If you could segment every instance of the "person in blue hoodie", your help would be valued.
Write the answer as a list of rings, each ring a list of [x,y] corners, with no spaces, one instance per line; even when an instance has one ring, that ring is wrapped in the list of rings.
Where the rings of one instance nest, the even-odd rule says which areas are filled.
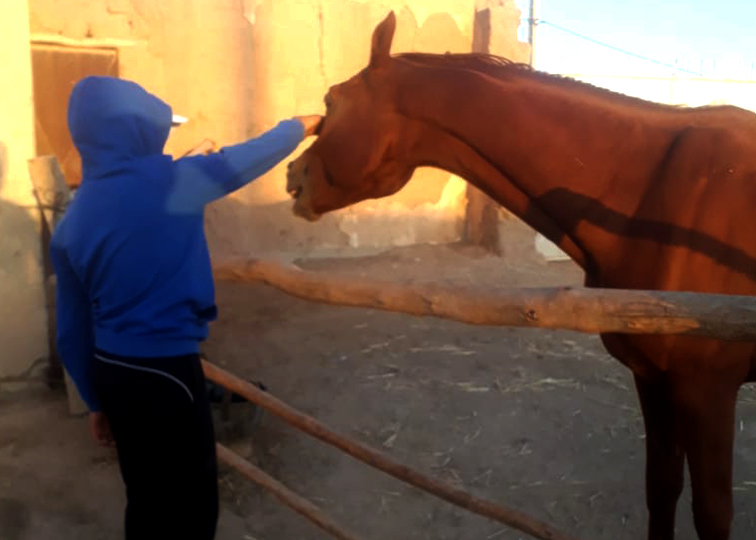
[[[108,77],[88,77],[75,84],[68,105],[69,131],[82,160],[83,180],[51,240],[50,254],[57,281],[57,347],[59,356],[90,410],[90,430],[100,444],[115,444],[126,492],[125,532],[127,540],[180,538],[206,540],[214,538],[218,513],[217,465],[212,421],[199,354],[200,343],[208,336],[208,323],[216,319],[213,276],[202,222],[205,206],[261,176],[289,155],[306,136],[316,134],[322,119],[315,114],[283,121],[259,137],[208,155],[174,159],[162,152],[173,123],[172,108],[134,82]]]

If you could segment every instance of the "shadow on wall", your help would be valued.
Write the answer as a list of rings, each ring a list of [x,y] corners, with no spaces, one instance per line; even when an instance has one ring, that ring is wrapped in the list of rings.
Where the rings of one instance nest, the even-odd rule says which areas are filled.
[[[320,228],[317,232],[311,224],[293,215],[291,200],[254,205],[240,198],[240,193],[236,192],[228,195],[209,205],[206,210],[206,234],[214,265],[232,260],[247,259],[274,253],[279,259],[310,252],[316,244],[322,248],[323,241],[330,250],[338,250],[348,246],[348,236],[339,230],[338,222],[333,215],[326,215],[321,219]],[[209,139],[205,140],[180,154],[181,158],[196,155],[207,155],[220,150],[215,142]],[[280,185],[281,192],[285,193],[284,186]],[[257,183],[260,179],[252,181],[251,186]],[[286,160],[281,162],[285,166]]]
[[[7,344],[5,352],[10,355],[20,353],[14,346],[20,336],[29,336],[29,326],[35,318],[37,306],[30,303],[30,299],[36,298],[35,289],[39,287],[39,246],[38,225],[29,213],[29,209],[3,198],[2,193],[8,179],[9,151],[5,143],[0,140],[0,296],[3,300],[0,304],[0,320],[3,324],[0,330],[0,342]],[[41,358],[22,373],[16,372],[13,366],[19,364],[12,358],[6,365],[0,364],[0,392],[10,383],[26,383],[34,379],[32,371],[47,365],[47,358]]]
[[[338,252],[349,248],[349,237],[340,229],[338,216],[332,214],[323,216],[317,226],[294,216],[291,210],[292,202],[288,201],[254,205],[232,195],[219,200],[208,207],[206,223],[207,237],[214,263],[219,263],[234,259],[246,259],[251,257],[275,255],[277,257],[300,256],[316,252]]]
[[[36,263],[36,252],[37,246],[24,245],[24,239],[28,237],[27,231],[32,230],[35,226],[26,209],[3,198],[2,195],[8,172],[8,150],[6,145],[0,140],[0,291],[6,290],[10,291],[27,282],[33,274],[33,267]],[[14,308],[3,301],[0,313],[4,313],[7,309],[11,314]],[[10,319],[0,314],[0,320],[6,321]]]
[[[232,195],[214,203],[207,209],[206,231],[214,263],[221,263],[229,260],[271,256],[284,259],[307,257],[334,257],[371,255],[394,247],[426,243],[446,243],[458,241],[463,224],[463,216],[458,210],[457,200],[465,188],[464,180],[450,180],[438,201],[421,204],[412,209],[410,218],[408,208],[400,201],[370,201],[359,208],[351,208],[323,215],[316,225],[293,215],[291,201],[252,205]]]

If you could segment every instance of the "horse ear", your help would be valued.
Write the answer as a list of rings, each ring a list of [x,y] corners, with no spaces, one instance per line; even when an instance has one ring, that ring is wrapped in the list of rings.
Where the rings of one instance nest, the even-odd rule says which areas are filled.
[[[370,67],[379,67],[386,64],[390,58],[391,47],[396,26],[396,16],[392,10],[383,21],[377,25],[373,33],[370,62]]]

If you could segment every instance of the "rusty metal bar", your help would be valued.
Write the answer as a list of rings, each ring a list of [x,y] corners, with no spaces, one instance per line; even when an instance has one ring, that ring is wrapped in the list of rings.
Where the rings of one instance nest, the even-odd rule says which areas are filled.
[[[297,494],[281,483],[228,448],[220,444],[216,444],[218,459],[230,466],[252,481],[269,491],[284,504],[339,540],[362,540],[359,536],[347,531],[322,512],[317,506]]]
[[[203,360],[203,368],[206,377],[255,403],[276,415],[291,425],[365,463],[409,484],[458,506],[516,529],[540,540],[577,540],[557,531],[547,524],[536,520],[516,510],[510,509],[476,497],[466,491],[455,488],[421,473],[393,460],[368,446],[340,435],[317,420],[291,407],[268,393],[237,377],[222,368]]]

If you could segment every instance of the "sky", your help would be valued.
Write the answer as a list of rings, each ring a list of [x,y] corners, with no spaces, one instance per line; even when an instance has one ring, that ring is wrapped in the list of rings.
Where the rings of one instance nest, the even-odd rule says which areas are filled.
[[[536,69],[565,74],[667,76],[673,73],[683,76],[694,74],[710,78],[756,80],[756,0],[690,0],[686,2],[657,0],[540,0],[540,23],[536,30]],[[642,60],[589,41],[594,40],[655,61]],[[529,17],[530,0],[515,0],[525,19]],[[527,20],[521,24],[521,39],[527,39]]]

